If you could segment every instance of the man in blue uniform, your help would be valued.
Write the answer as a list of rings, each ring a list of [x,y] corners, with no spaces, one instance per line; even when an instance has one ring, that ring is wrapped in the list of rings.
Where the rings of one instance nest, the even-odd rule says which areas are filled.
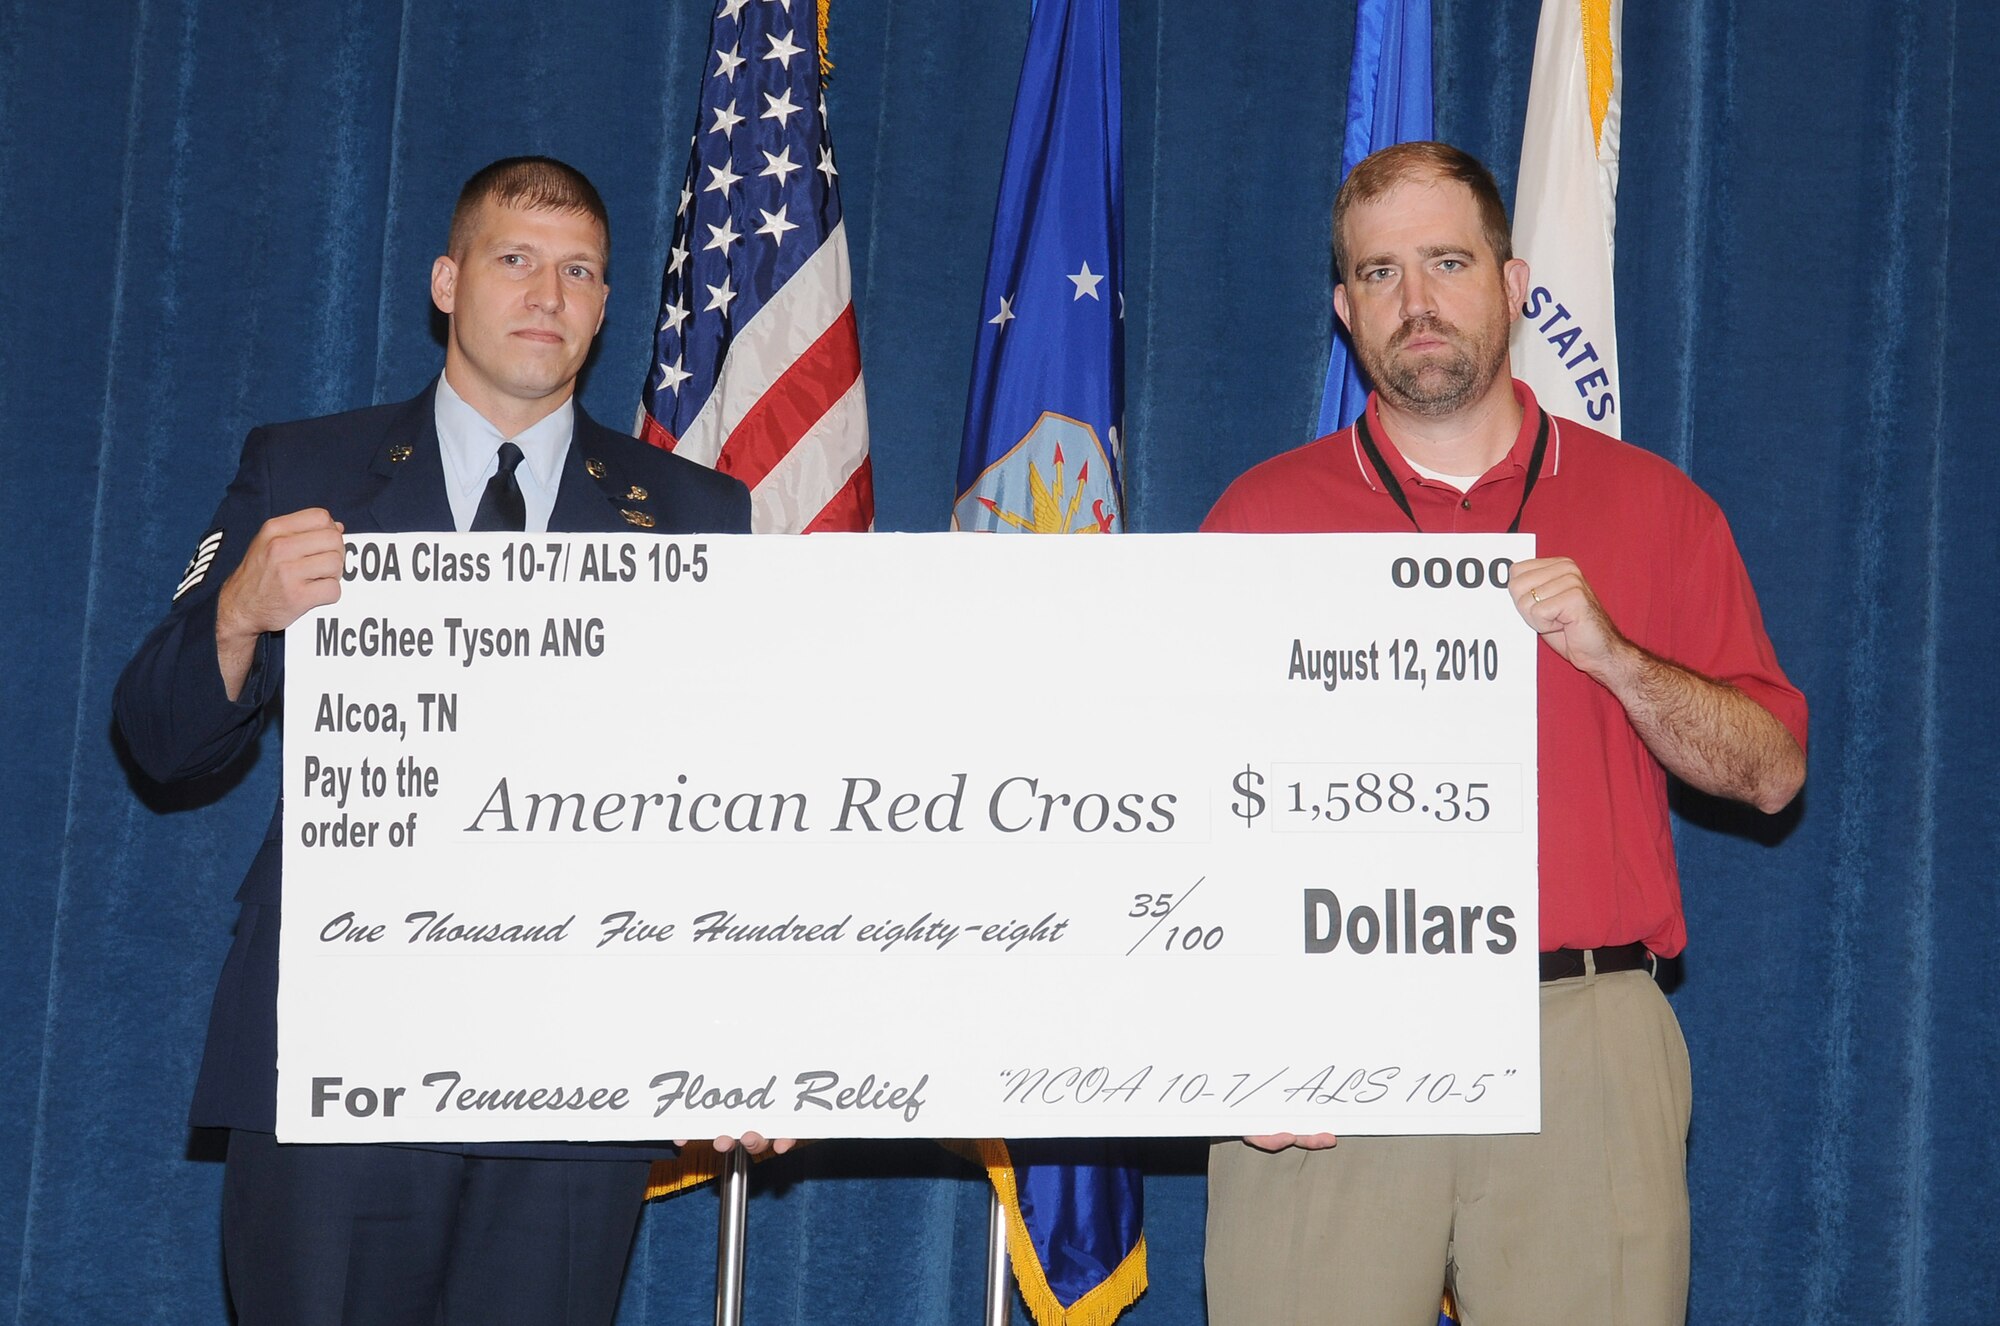
[[[574,400],[577,376],[602,322],[607,294],[608,214],[590,181],[562,162],[536,157],[497,161],[468,180],[454,212],[446,254],[433,263],[430,295],[449,323],[443,375],[413,401],[252,431],[237,473],[177,589],[171,609],[129,662],[116,691],[116,715],[137,763],[160,781],[199,777],[225,767],[256,740],[282,681],[283,630],[310,609],[339,599],[346,533],[454,530],[748,532],[750,499],[742,483],[593,423]],[[237,896],[243,908],[215,997],[191,1122],[230,1129],[223,1202],[223,1243],[230,1291],[240,1325],[606,1323],[612,1320],[652,1158],[667,1146],[526,1145],[447,1147],[280,1145],[275,1139],[277,939],[281,898],[280,808]]]

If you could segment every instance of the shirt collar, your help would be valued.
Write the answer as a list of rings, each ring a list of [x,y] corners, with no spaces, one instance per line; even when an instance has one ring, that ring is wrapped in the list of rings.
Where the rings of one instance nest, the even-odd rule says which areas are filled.
[[[548,415],[513,437],[506,437],[453,389],[447,378],[440,373],[434,414],[446,471],[470,477],[483,476],[493,468],[500,444],[512,440],[523,452],[524,461],[538,486],[545,491],[553,491],[574,432],[575,404],[574,394]]]
[[[1521,380],[1513,379],[1512,386],[1516,401],[1522,406],[1522,419],[1517,436],[1508,453],[1481,477],[1474,487],[1505,477],[1525,475],[1543,412],[1531,389]],[[1366,411],[1370,431],[1391,471],[1404,486],[1424,482],[1389,437],[1380,418],[1377,393],[1370,391]],[[1544,481],[1554,477],[1560,470],[1561,438],[1560,422],[1550,415],[1551,437],[1541,476]],[[1373,491],[1382,491],[1381,481],[1362,451],[1358,429],[1350,426],[1349,432],[1357,466],[1364,480]]]

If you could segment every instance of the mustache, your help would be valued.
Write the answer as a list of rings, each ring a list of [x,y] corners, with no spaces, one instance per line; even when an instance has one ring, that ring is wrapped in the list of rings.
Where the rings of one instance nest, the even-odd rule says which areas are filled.
[[[1418,335],[1425,334],[1451,339],[1458,339],[1460,334],[1457,328],[1433,314],[1425,314],[1415,318],[1406,320],[1388,342],[1389,349],[1399,348]]]

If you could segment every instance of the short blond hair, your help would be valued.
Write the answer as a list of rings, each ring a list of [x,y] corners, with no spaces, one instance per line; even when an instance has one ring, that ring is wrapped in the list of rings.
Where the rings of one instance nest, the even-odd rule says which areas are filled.
[[[477,171],[462,188],[452,215],[446,253],[456,259],[462,259],[478,209],[488,201],[535,210],[551,210],[585,214],[596,220],[603,234],[607,260],[610,240],[608,213],[596,189],[582,172],[564,162],[545,156],[522,156],[500,159]]]

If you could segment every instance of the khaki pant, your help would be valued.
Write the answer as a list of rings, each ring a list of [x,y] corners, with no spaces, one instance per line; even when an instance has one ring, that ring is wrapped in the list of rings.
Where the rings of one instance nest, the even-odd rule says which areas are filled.
[[[1541,987],[1542,1133],[1532,1135],[1345,1138],[1331,1151],[1264,1153],[1231,1138],[1211,1148],[1206,1264],[1209,1326],[1321,1326],[1436,1326],[1441,1291],[1450,1277],[1464,1326],[1551,1326],[1682,1326],[1686,1312],[1689,1237],[1685,1155],[1691,1093],[1686,1047],[1670,1008],[1649,975],[1640,970],[1547,983]]]

